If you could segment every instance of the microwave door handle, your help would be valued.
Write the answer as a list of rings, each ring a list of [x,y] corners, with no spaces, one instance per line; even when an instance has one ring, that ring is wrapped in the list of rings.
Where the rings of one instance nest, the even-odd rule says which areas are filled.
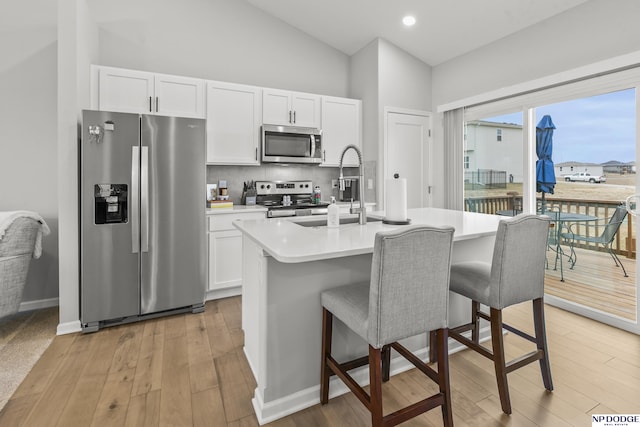
[[[316,143],[315,136],[313,135],[310,136],[311,140],[311,156],[312,158],[315,157],[316,145]]]

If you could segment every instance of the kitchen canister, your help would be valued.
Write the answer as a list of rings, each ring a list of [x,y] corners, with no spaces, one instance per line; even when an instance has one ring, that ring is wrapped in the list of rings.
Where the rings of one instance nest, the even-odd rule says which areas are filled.
[[[407,183],[405,178],[399,178],[399,174],[394,174],[394,179],[390,179],[386,180],[385,208],[386,217],[383,220],[384,223],[401,225],[410,223],[410,219],[407,218]]]

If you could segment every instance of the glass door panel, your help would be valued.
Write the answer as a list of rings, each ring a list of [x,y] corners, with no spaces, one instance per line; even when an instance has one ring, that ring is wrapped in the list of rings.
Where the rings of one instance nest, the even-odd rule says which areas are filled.
[[[466,121],[465,126],[464,170],[464,205],[466,211],[478,212],[492,214],[513,215],[522,212],[522,203],[524,171],[523,163],[525,142],[523,136],[523,116],[522,111],[504,115]]]
[[[557,182],[553,194],[545,194],[547,204],[559,214],[556,251],[548,251],[548,264],[545,294],[562,300],[590,317],[601,318],[606,317],[620,321],[636,322],[637,313],[635,218],[623,211],[616,217],[616,209],[627,197],[636,193],[636,111],[635,88],[541,106],[535,109],[536,121],[549,114],[554,124],[552,158]]]

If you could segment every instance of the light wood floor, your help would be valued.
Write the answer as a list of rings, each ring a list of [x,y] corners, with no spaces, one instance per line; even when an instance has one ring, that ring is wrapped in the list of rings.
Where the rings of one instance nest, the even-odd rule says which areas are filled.
[[[548,251],[548,257],[549,267],[546,274],[545,289],[546,293],[630,320],[635,320],[636,314],[636,260],[621,256],[620,258],[629,276],[625,278],[621,267],[616,267],[614,261],[608,253],[581,249],[576,249],[578,260],[573,270],[569,268],[568,262],[564,261],[564,282],[560,282],[560,265],[554,271],[555,252]]]
[[[74,334],[57,337],[0,414],[0,426],[256,426],[257,422],[250,403],[255,383],[242,352],[241,298],[235,297],[207,303],[205,313],[181,315],[105,329],[93,334]],[[640,413],[640,337],[547,305],[547,329],[555,390],[551,394],[544,390],[537,365],[531,365],[508,375],[514,412],[511,416],[502,415],[492,366],[488,360],[466,349],[450,357],[454,420],[457,426],[591,426],[590,413]],[[369,417],[359,401],[349,393],[331,400],[326,406],[315,406],[275,422],[272,426],[369,426]],[[383,386],[385,413],[434,392],[434,386],[413,370],[395,376]],[[509,307],[504,314],[505,320],[532,333],[530,304]],[[530,344],[509,333],[506,337],[508,356],[513,357],[531,349]],[[441,426],[441,413],[436,410],[402,425],[413,426]]]

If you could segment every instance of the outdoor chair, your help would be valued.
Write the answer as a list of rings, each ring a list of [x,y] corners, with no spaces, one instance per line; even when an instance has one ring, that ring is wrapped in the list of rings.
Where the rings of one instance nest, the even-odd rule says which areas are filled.
[[[511,191],[506,193],[510,198],[509,203],[509,210],[513,210],[513,216],[515,216],[523,212],[523,203],[522,196],[520,196],[518,192],[514,191]]]
[[[626,205],[619,205],[611,217],[596,221],[592,223],[583,225],[589,229],[597,230],[605,222],[603,233],[598,236],[585,235],[577,234],[569,225],[567,233],[560,233],[560,237],[569,243],[571,251],[569,258],[572,270],[577,262],[577,255],[575,251],[575,247],[578,242],[591,243],[598,245],[602,245],[609,253],[613,259],[616,267],[621,267],[625,277],[629,277],[624,266],[618,257],[613,251],[611,246],[616,234],[617,233],[627,214]]]
[[[544,215],[548,216],[551,220],[549,226],[547,245],[547,250],[555,253],[553,271],[557,271],[559,263],[560,267],[561,281],[564,282],[563,269],[563,255],[569,257],[565,252],[562,247],[563,240],[561,236],[563,230],[566,230],[566,226],[560,219],[560,209],[554,205],[546,208]],[[545,258],[545,268],[549,269],[549,263],[548,258]]]

